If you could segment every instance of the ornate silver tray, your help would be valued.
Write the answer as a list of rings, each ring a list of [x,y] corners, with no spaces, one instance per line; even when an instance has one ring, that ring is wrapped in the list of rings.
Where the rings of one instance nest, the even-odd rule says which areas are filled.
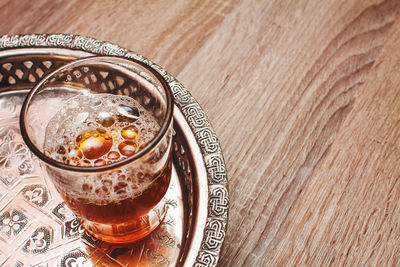
[[[215,133],[204,112],[186,88],[159,66],[139,55],[113,44],[90,38],[73,35],[53,34],[51,35],[21,35],[0,37],[0,266],[208,266],[216,266],[225,235],[228,213],[228,193],[226,169],[222,153]],[[172,182],[166,196],[168,210],[166,218],[162,225],[147,238],[133,245],[124,247],[107,244],[87,235],[41,171],[38,159],[33,156],[23,142],[19,132],[18,119],[21,105],[25,95],[34,84],[50,71],[77,58],[94,55],[111,55],[137,59],[157,70],[169,83],[173,92],[176,106],[174,114],[174,164]]]

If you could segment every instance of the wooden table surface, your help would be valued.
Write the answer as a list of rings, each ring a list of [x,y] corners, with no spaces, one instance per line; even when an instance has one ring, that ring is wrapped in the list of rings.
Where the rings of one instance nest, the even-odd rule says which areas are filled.
[[[0,0],[0,34],[67,33],[83,35],[114,43],[141,54],[162,66],[187,87],[206,112],[219,138],[226,162],[229,177],[230,199],[229,224],[219,264],[223,266],[327,265],[384,266],[400,264],[400,19],[400,1],[359,0],[331,1],[278,0],[264,1],[201,1],[59,1]]]

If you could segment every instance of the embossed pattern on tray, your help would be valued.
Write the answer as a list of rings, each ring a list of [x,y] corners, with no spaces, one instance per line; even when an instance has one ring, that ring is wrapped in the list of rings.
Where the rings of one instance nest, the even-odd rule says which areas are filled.
[[[197,266],[213,266],[217,264],[220,251],[225,235],[228,213],[228,194],[226,168],[217,137],[204,112],[190,94],[186,88],[159,66],[139,55],[113,44],[85,37],[71,35],[56,34],[52,35],[36,35],[4,36],[0,38],[0,51],[4,51],[21,48],[33,48],[32,52],[41,48],[70,49],[102,55],[113,55],[137,59],[149,65],[158,71],[169,83],[173,91],[176,105],[182,113],[194,136],[201,153],[206,177],[193,177],[193,162],[188,161],[189,148],[185,142],[184,135],[179,129],[179,125],[174,125],[177,131],[174,141],[174,159],[177,164],[177,177],[185,176],[183,185],[188,207],[190,211],[187,217],[194,216],[193,202],[199,189],[191,186],[193,182],[191,179],[207,179],[207,215],[199,248],[194,252],[195,258],[190,260],[193,251],[184,251],[186,247],[190,247],[191,240],[178,239],[171,237],[176,229],[176,225],[170,224],[172,228],[162,227],[151,238],[157,249],[161,247],[166,249],[162,252],[149,249],[144,251],[146,260],[150,264],[165,266],[174,264],[168,260],[168,256],[178,253],[181,258],[188,257],[187,261],[183,260],[183,264],[190,262]],[[63,226],[65,235],[79,235],[78,241],[85,245],[85,249],[94,248],[91,255],[98,255],[99,259],[98,263],[107,264],[116,264],[118,259],[112,257],[137,252],[137,248],[130,248],[129,252],[116,249],[115,251],[99,247],[98,241],[92,239],[84,234],[71,215],[63,214],[66,210],[59,198],[60,203],[56,203],[57,195],[50,196],[44,181],[30,183],[24,187],[20,182],[24,175],[35,177],[35,161],[30,153],[21,141],[16,139],[11,140],[10,129],[19,130],[17,126],[7,126],[7,130],[0,134],[1,143],[0,152],[1,181],[0,194],[0,200],[8,194],[7,188],[15,189],[19,184],[20,188],[13,193],[13,199],[20,197],[36,209],[51,208],[50,216],[55,216]],[[60,60],[48,61],[28,60],[14,64],[13,55],[9,55],[9,62],[3,62],[0,66],[0,90],[7,90],[36,82],[46,73],[60,64],[64,64],[62,60],[69,60],[65,56]],[[19,234],[30,226],[29,221],[29,214],[24,214],[24,207],[14,207],[7,209],[11,202],[1,208],[0,217],[0,241],[17,240]],[[37,255],[48,250],[52,247],[48,243],[57,241],[53,235],[54,229],[39,226],[30,230],[30,235],[18,241],[21,245],[20,249],[27,255]],[[88,251],[72,250],[57,260],[59,265],[84,262]],[[13,167],[17,175],[7,174],[4,170],[10,167],[11,161],[7,160],[7,155],[13,154],[19,159]],[[196,224],[189,221],[188,225],[182,227],[189,237]],[[16,107],[8,102],[2,105],[10,110],[10,114],[19,112]],[[4,264],[15,261],[11,264],[22,264],[21,260],[10,257]],[[173,209],[179,201],[171,197],[169,205]],[[106,262],[103,254],[99,253],[99,249],[108,253],[110,262]],[[180,252],[174,252],[171,248],[180,248]],[[42,51],[34,57],[40,58]],[[179,188],[179,180],[174,186]],[[168,224],[173,217],[166,220]],[[35,179],[40,179],[38,174]]]
[[[147,238],[131,246],[122,247],[107,244],[88,235],[64,203],[47,177],[41,170],[38,159],[30,152],[20,136],[18,124],[18,112],[25,95],[23,90],[0,94],[0,193],[0,264],[4,263],[22,266],[29,264],[33,266],[46,263],[52,266],[73,266],[73,263],[88,266],[90,261],[94,266],[111,262],[117,266],[133,266],[140,263],[141,265],[151,263],[156,265],[167,266],[177,263],[179,254],[179,248],[182,244],[183,234],[182,230],[183,216],[183,198],[177,175],[173,174],[171,184],[167,193],[164,198],[168,209],[164,222]]]

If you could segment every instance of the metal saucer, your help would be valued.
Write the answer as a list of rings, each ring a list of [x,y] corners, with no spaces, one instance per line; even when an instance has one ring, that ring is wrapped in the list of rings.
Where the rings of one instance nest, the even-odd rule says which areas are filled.
[[[228,186],[225,163],[216,135],[204,112],[186,88],[159,66],[139,55],[113,44],[86,37],[60,34],[0,36],[0,266],[26,266],[70,266],[77,264],[88,266],[216,266],[225,235],[228,216]],[[175,100],[173,157],[174,166],[172,182],[166,197],[169,208],[165,221],[155,232],[142,241],[128,247],[113,246],[92,238],[85,233],[41,171],[38,160],[32,155],[23,142],[19,132],[18,120],[20,109],[24,96],[33,85],[49,72],[62,65],[75,59],[94,55],[110,55],[137,59],[157,70],[170,84]]]

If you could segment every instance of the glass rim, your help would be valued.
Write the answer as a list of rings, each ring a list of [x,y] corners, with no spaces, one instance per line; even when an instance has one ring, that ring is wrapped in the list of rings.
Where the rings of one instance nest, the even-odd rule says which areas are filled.
[[[90,57],[79,58],[70,62],[69,63],[58,68],[47,75],[43,78],[30,90],[23,103],[20,114],[20,129],[23,140],[30,150],[41,160],[47,164],[63,170],[78,172],[99,172],[111,170],[121,167],[135,161],[145,155],[157,145],[165,135],[172,121],[174,101],[171,89],[168,83],[159,72],[145,63],[133,58],[127,58],[115,56],[88,56]],[[136,63],[153,74],[161,84],[165,91],[166,95],[166,117],[155,137],[142,149],[133,155],[123,160],[101,166],[75,166],[66,164],[51,158],[47,156],[37,148],[30,138],[25,127],[26,116],[29,105],[36,92],[52,77],[56,74],[61,72],[68,68],[81,65],[86,62],[94,62],[96,61],[114,64],[117,62],[128,64]]]

